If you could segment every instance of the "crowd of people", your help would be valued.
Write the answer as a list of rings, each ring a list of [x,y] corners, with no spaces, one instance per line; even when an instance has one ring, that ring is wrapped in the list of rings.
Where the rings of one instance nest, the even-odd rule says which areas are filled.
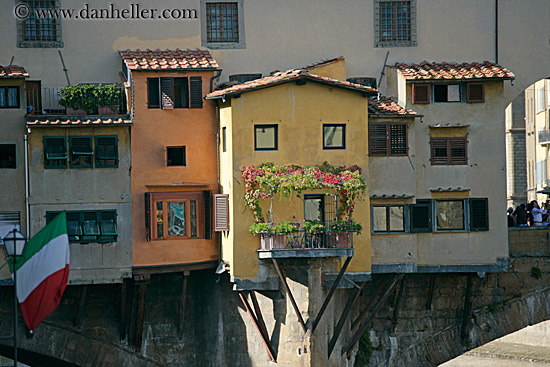
[[[528,226],[546,226],[550,225],[550,200],[544,203],[543,204],[543,208],[541,208],[535,199],[526,205],[524,204],[519,205],[515,210],[510,206],[507,211],[508,227],[521,226],[519,227]]]

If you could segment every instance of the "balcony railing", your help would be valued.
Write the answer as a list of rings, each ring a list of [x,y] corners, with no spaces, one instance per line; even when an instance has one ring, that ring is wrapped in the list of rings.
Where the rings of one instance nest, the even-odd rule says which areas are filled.
[[[26,88],[27,115],[44,115],[91,116],[95,115],[102,116],[106,116],[127,115],[130,108],[126,96],[126,91],[123,85],[114,85],[107,89],[98,89],[98,85],[91,85],[91,88],[81,88],[80,93],[76,93],[70,96],[63,92],[63,88]]]
[[[343,232],[333,232],[329,230],[322,232],[317,232],[311,233],[304,230],[286,234],[266,233],[260,233],[261,243],[259,253],[259,258],[276,258],[299,257],[320,257],[343,256],[353,256],[353,231]]]
[[[550,130],[542,130],[538,132],[538,136],[539,144],[550,144]]]

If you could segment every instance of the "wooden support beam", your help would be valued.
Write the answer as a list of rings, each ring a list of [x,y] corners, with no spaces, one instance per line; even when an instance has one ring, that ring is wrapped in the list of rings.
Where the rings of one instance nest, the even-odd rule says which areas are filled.
[[[335,346],[340,334],[342,329],[349,314],[353,305],[359,297],[363,288],[364,288],[367,282],[363,282],[359,289],[353,288],[347,303],[337,324],[334,330],[332,338],[329,342],[328,351],[328,358],[329,358]]]
[[[82,315],[82,310],[84,306],[87,290],[87,285],[83,285],[85,286],[82,286],[82,290],[80,296],[78,308],[75,317],[74,322],[74,326],[79,328]]]
[[[135,280],[133,280],[133,286],[131,287],[132,293],[132,298],[131,311],[129,323],[128,340],[128,344],[135,344],[136,331],[137,315],[137,297],[138,299],[137,285],[135,284]]]
[[[295,300],[292,293],[289,288],[285,277],[280,268],[276,259],[272,258],[275,267],[279,277],[288,296],[294,309],[300,323],[305,334],[307,332],[307,328]]]
[[[398,274],[393,280],[390,285],[385,291],[374,307],[368,318],[361,324],[357,330],[353,335],[350,340],[342,349],[342,354],[343,356],[346,352],[350,357],[350,353],[366,330],[378,311],[385,303],[391,292],[397,283],[403,278],[405,274]]]
[[[178,339],[179,341],[183,340],[184,323],[185,313],[186,299],[188,280],[189,275],[190,277],[190,272],[188,271],[184,271],[183,273],[183,277],[182,294],[181,298],[179,326]]]
[[[263,330],[264,333],[267,337],[268,333],[267,328],[264,321],[259,304],[257,300],[256,295],[254,290],[251,290],[249,293],[252,301],[255,312],[256,317],[258,321],[259,325]]]
[[[431,274],[430,279],[429,289],[428,296],[426,303],[426,310],[431,310],[433,297],[435,286],[436,274],[434,273],[435,274]]]
[[[238,294],[242,301],[247,312],[251,318],[262,339],[267,350],[270,361],[276,362],[276,355],[274,350],[268,337],[267,332],[265,334],[262,327],[259,322],[257,317],[254,313],[242,291],[239,291]]]
[[[127,280],[125,279],[124,278],[121,284],[120,295],[121,304],[120,302],[120,341],[122,342],[126,337],[126,303],[127,299],[126,290]]]
[[[470,317],[471,307],[471,299],[472,289],[473,273],[467,273],[467,283],[465,293],[464,302],[464,306],[462,318],[461,333],[461,339],[463,340],[467,338],[468,332],[468,321]]]
[[[404,275],[400,283],[399,288],[396,299],[394,305],[393,313],[392,318],[392,322],[391,335],[394,335],[395,331],[398,321],[398,317],[399,309],[402,297],[403,291],[405,287],[406,275]]]
[[[368,314],[368,312],[374,305],[377,301],[380,295],[384,290],[388,288],[391,283],[393,278],[388,278],[383,284],[379,286],[375,293],[371,298],[369,302],[365,308],[361,311],[359,315],[352,323],[351,328],[352,330],[356,328],[364,319]]]
[[[346,261],[340,270],[337,277],[334,282],[319,311],[312,325],[311,333],[313,334],[323,315],[333,295],[349,264],[352,258],[353,257],[347,257]]]
[[[143,330],[144,318],[144,310],[145,296],[147,285],[146,281],[138,284],[138,307],[137,311],[136,332],[136,350],[139,351],[141,350]]]

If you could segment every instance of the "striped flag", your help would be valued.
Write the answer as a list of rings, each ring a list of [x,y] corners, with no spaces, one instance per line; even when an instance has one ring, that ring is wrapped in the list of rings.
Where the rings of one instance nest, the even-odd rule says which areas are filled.
[[[17,295],[24,320],[29,330],[34,330],[38,324],[57,308],[67,284],[69,269],[69,244],[67,232],[66,213],[63,211],[58,215],[44,228],[28,241],[24,249],[22,256],[17,258]],[[10,264],[10,268],[13,274],[13,264]]]

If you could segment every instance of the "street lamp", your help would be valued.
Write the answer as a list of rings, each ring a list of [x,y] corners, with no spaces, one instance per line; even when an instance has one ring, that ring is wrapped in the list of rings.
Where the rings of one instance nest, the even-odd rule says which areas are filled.
[[[26,243],[26,238],[15,228],[7,234],[3,239],[3,247],[6,254],[8,258],[11,257],[13,258],[13,268],[14,276],[13,274],[14,286],[14,329],[13,334],[14,356],[14,367],[17,367],[17,309],[18,305],[17,296],[17,273],[16,262],[17,256],[21,256]]]

